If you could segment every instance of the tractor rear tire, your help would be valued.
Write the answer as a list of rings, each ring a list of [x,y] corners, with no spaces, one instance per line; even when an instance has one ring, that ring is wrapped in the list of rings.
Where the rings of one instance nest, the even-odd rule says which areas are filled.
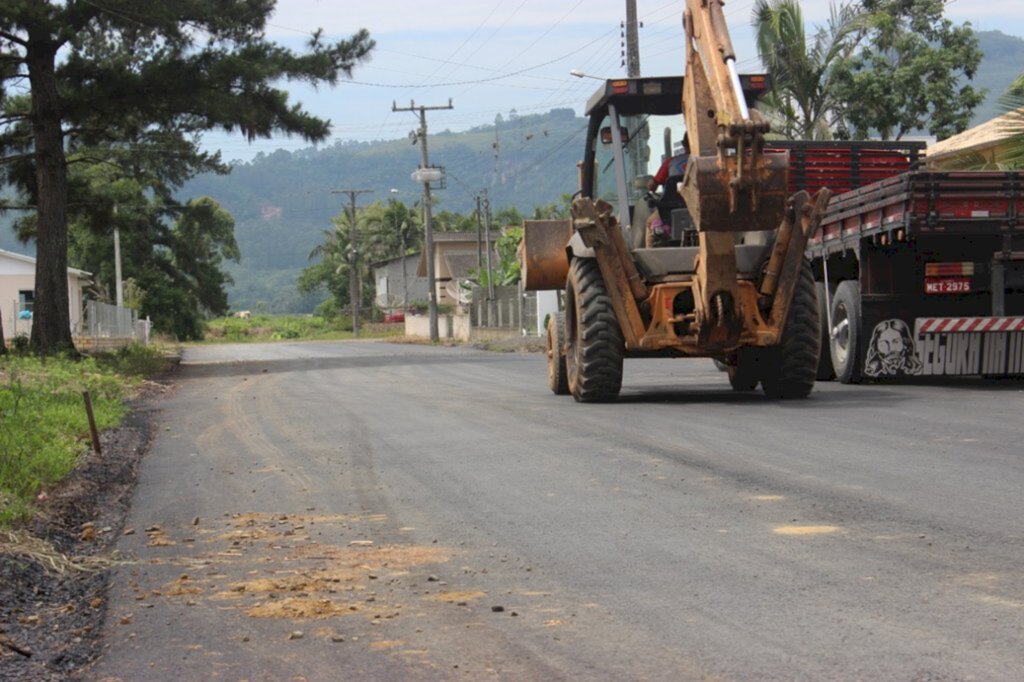
[[[821,348],[821,333],[815,284],[809,264],[805,261],[801,268],[779,345],[762,349],[764,370],[761,376],[762,389],[768,397],[774,399],[798,399],[807,397],[813,388],[818,367]]]
[[[565,322],[566,360],[568,387],[576,402],[607,402],[617,399],[621,388],[625,350],[623,336],[597,263],[594,259],[573,258],[567,280]]]
[[[565,313],[560,311],[549,317],[547,328],[547,354],[548,384],[553,393],[557,395],[568,395],[569,391],[567,374],[565,348]]]
[[[816,377],[817,381],[830,381],[835,379],[836,375],[831,356],[830,329],[828,323],[829,317],[827,307],[830,301],[826,294],[826,283],[818,282],[816,286],[818,301],[818,307],[821,332],[821,349]]]
[[[859,282],[848,280],[838,284],[832,303],[832,329],[830,335],[830,351],[837,378],[844,384],[859,383],[862,377],[861,328],[861,299]]]

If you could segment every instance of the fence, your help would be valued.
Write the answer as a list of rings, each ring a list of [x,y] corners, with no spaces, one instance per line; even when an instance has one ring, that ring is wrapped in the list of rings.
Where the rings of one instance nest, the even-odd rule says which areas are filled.
[[[150,320],[140,320],[136,311],[96,301],[87,301],[83,334],[88,344],[95,346],[120,346],[135,341],[145,345],[149,344]]]
[[[494,297],[489,299],[487,287],[477,287],[472,288],[472,299],[469,305],[471,326],[476,329],[514,330],[522,334],[532,333],[536,329],[537,315],[536,292],[524,292],[517,286],[495,286]]]

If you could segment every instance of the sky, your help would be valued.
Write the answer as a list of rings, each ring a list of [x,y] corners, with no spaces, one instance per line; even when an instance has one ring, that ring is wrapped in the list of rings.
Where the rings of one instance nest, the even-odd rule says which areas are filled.
[[[462,0],[443,2],[424,0],[280,0],[267,28],[269,38],[299,50],[313,29],[322,28],[326,38],[342,39],[366,27],[377,44],[370,60],[356,67],[350,80],[342,78],[337,86],[315,90],[302,85],[282,84],[307,111],[332,122],[332,137],[325,144],[340,140],[386,140],[406,137],[418,122],[411,112],[392,112],[392,105],[445,106],[451,98],[454,109],[427,113],[430,131],[461,130],[493,122],[498,113],[506,118],[513,108],[521,115],[571,107],[581,114],[583,104],[599,83],[568,74],[573,68],[602,79],[624,75],[620,22],[624,21],[626,0]],[[684,0],[637,0],[641,73],[646,76],[683,73],[684,65],[681,19]],[[1020,0],[949,0],[946,15],[957,23],[970,22],[976,30],[997,30],[1024,37],[1024,13]],[[225,160],[247,161],[260,152],[303,149],[312,145],[298,138],[277,137],[249,144],[239,135],[207,134],[204,139],[207,149],[220,149]],[[725,11],[741,72],[759,70],[749,21],[755,0],[726,0]],[[807,25],[823,25],[829,16],[829,2],[805,0],[802,4]]]

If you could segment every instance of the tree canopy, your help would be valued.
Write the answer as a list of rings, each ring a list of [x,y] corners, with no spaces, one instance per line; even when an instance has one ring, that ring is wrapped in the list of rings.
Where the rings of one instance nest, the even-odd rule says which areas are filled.
[[[329,123],[288,102],[288,94],[276,85],[284,80],[331,85],[368,57],[375,44],[364,29],[336,42],[325,42],[318,30],[301,53],[270,42],[263,32],[276,0],[104,0],[103,4],[77,0],[6,0],[0,19],[0,182],[14,184],[26,204],[37,209],[33,219],[37,248],[36,297],[31,345],[39,353],[72,348],[66,279],[69,213],[69,162],[102,162],[88,155],[90,148],[106,150],[130,140],[153,143],[152,152],[191,155],[196,165],[219,166],[219,158],[200,154],[195,145],[198,134],[211,129],[240,132],[250,140],[284,132],[315,142],[327,138]],[[196,171],[185,164],[167,172],[183,174],[165,179],[178,186]]]
[[[884,139],[897,139],[914,130],[923,129],[942,139],[967,128],[973,112],[984,96],[970,85],[982,57],[976,36],[969,24],[957,25],[944,16],[944,0],[860,0],[866,15],[860,49],[837,65],[835,77],[836,95],[842,100],[846,132],[856,138],[866,138],[874,131]]]

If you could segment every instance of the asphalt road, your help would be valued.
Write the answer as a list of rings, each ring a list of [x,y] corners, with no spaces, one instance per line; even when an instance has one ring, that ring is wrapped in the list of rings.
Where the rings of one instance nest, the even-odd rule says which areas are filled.
[[[862,385],[819,384],[809,400],[784,404],[733,392],[709,361],[627,360],[622,400],[612,405],[580,405],[548,392],[542,355],[378,343],[319,343],[189,348],[176,391],[160,403],[159,433],[144,463],[121,551],[136,561],[121,568],[112,587],[105,636],[110,648],[89,676],[93,679],[423,679],[1022,680],[1024,669],[1024,384]]]

